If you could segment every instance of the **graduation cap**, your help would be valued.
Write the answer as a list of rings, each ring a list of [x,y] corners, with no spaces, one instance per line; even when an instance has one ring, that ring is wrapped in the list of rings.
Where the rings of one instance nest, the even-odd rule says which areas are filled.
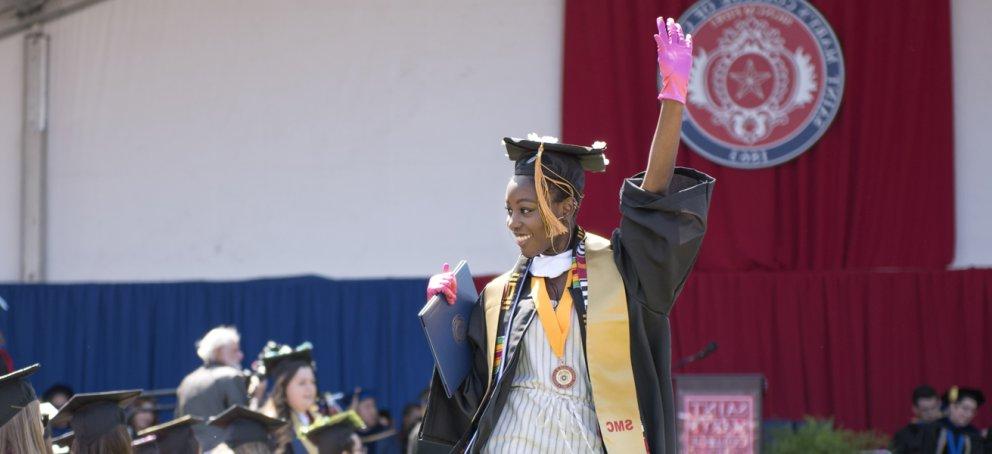
[[[158,454],[159,450],[156,441],[156,435],[150,435],[148,436],[142,437],[135,439],[132,443],[133,454]]]
[[[199,444],[196,440],[192,426],[203,423],[202,419],[190,415],[186,415],[162,424],[150,427],[138,432],[138,437],[146,437],[152,435],[155,437],[155,444],[159,452],[165,454],[199,454]]]
[[[263,349],[260,355],[264,370],[263,372],[266,376],[273,377],[279,364],[285,364],[291,361],[302,361],[307,363],[314,367],[312,356],[312,344],[309,342],[305,342],[294,348],[284,344],[281,345],[273,341],[269,341]]]
[[[65,448],[67,449],[70,447],[75,436],[74,432],[69,431],[51,440],[53,446],[57,446],[61,448]]]
[[[232,449],[245,443],[256,442],[268,443],[270,433],[289,423],[285,420],[274,418],[239,405],[235,405],[210,419],[207,425],[228,429],[225,443]]]
[[[36,372],[40,368],[40,364],[35,364],[10,373],[0,377],[0,426],[6,424],[26,406],[37,399],[35,392],[27,378]]]
[[[61,424],[68,421],[76,436],[82,443],[87,445],[101,436],[124,424],[124,415],[123,408],[130,404],[141,392],[141,390],[123,390],[117,391],[76,394],[65,404],[51,420],[51,424]]]
[[[943,399],[946,404],[950,404],[955,403],[965,398],[971,398],[976,402],[977,406],[981,406],[985,401],[985,397],[981,390],[964,387],[953,386],[944,394]]]
[[[330,416],[322,417],[310,425],[301,429],[300,433],[318,447],[319,452],[341,452],[351,446],[351,437],[357,430],[364,429],[365,425],[360,416],[353,409]]]
[[[549,227],[549,233],[556,235],[567,233],[565,226],[550,212],[550,189],[553,185],[563,193],[574,198],[578,203],[584,195],[585,172],[604,172],[608,163],[605,154],[606,146],[605,142],[597,141],[590,147],[558,143],[558,138],[545,136],[540,137],[532,133],[527,139],[507,138],[503,139],[507,157],[515,163],[514,174],[520,176],[532,176],[537,187],[538,203],[542,215]]]

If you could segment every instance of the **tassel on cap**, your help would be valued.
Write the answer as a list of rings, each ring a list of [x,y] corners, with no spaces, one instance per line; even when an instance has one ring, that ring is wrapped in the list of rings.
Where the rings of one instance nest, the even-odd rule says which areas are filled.
[[[556,215],[551,208],[550,203],[551,196],[550,191],[549,180],[558,187],[562,187],[563,183],[555,181],[546,175],[542,163],[544,151],[544,145],[542,142],[538,150],[534,170],[535,187],[537,194],[539,209],[541,215],[544,222],[544,227],[548,238],[554,238],[568,233],[568,229]],[[570,186],[567,183],[563,185],[568,188],[567,193],[572,193]]]

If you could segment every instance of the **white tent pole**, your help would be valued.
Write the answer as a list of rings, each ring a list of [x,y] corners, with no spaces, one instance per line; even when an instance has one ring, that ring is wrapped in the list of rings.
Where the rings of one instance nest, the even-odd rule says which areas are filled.
[[[45,280],[46,180],[48,81],[49,36],[42,31],[40,25],[25,36],[24,60],[23,113],[22,133],[21,218],[21,281],[26,282],[41,282]]]

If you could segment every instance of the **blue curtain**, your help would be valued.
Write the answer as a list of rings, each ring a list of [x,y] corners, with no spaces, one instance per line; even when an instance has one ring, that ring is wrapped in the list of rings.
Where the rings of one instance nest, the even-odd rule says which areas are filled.
[[[219,325],[235,325],[241,334],[246,367],[269,339],[294,345],[310,340],[314,345],[319,391],[344,391],[348,396],[356,385],[375,390],[381,408],[389,408],[397,421],[404,405],[415,400],[429,382],[433,361],[416,314],[423,303],[424,279],[349,280],[327,280],[317,276],[216,283],[204,282],[130,284],[28,285],[0,285],[0,296],[10,304],[9,312],[0,312],[0,325],[17,368],[37,361],[43,365],[32,381],[39,393],[55,382],[67,382],[78,392],[131,388],[175,388],[184,375],[201,365],[193,343],[212,327]]]

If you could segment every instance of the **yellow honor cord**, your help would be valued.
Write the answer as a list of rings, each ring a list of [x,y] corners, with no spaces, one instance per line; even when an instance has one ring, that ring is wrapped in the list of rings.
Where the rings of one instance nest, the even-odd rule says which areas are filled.
[[[565,343],[569,333],[573,300],[568,287],[572,279],[571,270],[567,277],[560,301],[557,308],[552,308],[550,296],[548,292],[546,278],[542,277],[532,277],[532,294],[539,317],[549,343],[553,351],[558,358],[562,358],[564,354]]]

